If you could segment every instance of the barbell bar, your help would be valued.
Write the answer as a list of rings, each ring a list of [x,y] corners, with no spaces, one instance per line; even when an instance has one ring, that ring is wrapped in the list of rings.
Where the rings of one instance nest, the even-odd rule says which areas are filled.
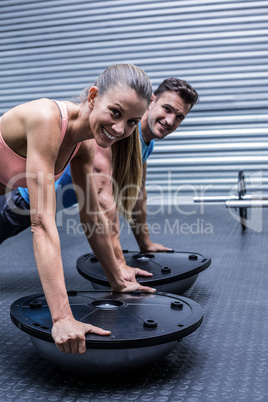
[[[267,200],[268,203],[268,196],[261,197],[249,195],[245,195],[245,196],[240,198],[237,196],[233,195],[227,198],[225,197],[227,196],[214,196],[198,197],[194,197],[193,200],[196,203],[204,203],[202,202],[208,203],[212,202],[221,203],[226,203],[227,208],[228,207],[233,208],[232,204],[236,206],[233,207],[241,206],[249,204],[248,207],[249,209],[251,206],[251,202],[253,207],[255,206],[257,207],[268,206]],[[264,205],[259,204],[263,201],[264,201]],[[239,205],[239,201],[242,201],[241,205]],[[230,207],[229,205],[230,202]]]
[[[242,199],[238,200],[226,200],[225,204],[227,208],[242,208],[240,207],[247,208],[255,208],[255,207],[259,208],[268,207],[268,201],[266,200],[251,200]]]
[[[240,220],[241,225],[243,230],[247,229],[246,228],[247,212],[247,208],[259,208],[268,207],[268,195],[261,196],[247,195],[246,192],[247,192],[245,182],[244,175],[244,171],[239,171],[238,176],[238,195],[233,195],[229,197],[219,196],[193,197],[194,203],[213,203],[211,202],[220,203],[224,203],[227,208],[234,208],[239,210]]]

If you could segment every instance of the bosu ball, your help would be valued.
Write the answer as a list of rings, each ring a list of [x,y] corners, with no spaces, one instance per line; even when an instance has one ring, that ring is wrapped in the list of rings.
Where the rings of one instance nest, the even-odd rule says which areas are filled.
[[[107,376],[120,373],[139,372],[139,370],[155,363],[171,352],[179,340],[195,331],[201,324],[203,317],[202,309],[199,304],[187,298],[166,293],[157,292],[152,294],[143,292],[121,293],[116,293],[108,291],[68,291],[69,302],[74,316],[77,320],[110,330],[111,334],[107,336],[102,336],[94,334],[86,334],[86,352],[82,354],[68,354],[58,350],[51,335],[52,323],[50,312],[43,294],[33,295],[21,298],[14,302],[11,307],[11,319],[16,326],[29,335],[33,344],[39,353],[58,368],[71,373],[89,377],[96,375]]]
[[[181,252],[172,250],[165,252],[141,252],[124,250],[124,256],[128,266],[142,269],[154,274],[152,277],[136,276],[137,280],[141,285],[148,286],[155,288],[160,291],[178,294],[181,294],[191,287],[197,278],[199,273],[211,265],[211,259],[198,253],[186,252]],[[83,255],[77,259],[77,270],[82,276],[91,281],[93,288],[98,289],[109,288],[109,283],[99,262],[96,256],[92,253]]]

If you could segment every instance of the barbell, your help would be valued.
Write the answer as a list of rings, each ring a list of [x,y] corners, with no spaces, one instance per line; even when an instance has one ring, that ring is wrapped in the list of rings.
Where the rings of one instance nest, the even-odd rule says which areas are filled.
[[[238,191],[237,195],[233,195],[227,198],[223,196],[194,197],[193,199],[194,203],[208,203],[212,202],[221,203],[225,203],[226,208],[234,208],[239,210],[240,222],[242,229],[244,230],[246,229],[247,213],[247,208],[253,208],[258,207],[256,208],[268,207],[268,196],[257,196],[246,194],[247,192],[244,173],[243,171],[239,171],[238,176]]]

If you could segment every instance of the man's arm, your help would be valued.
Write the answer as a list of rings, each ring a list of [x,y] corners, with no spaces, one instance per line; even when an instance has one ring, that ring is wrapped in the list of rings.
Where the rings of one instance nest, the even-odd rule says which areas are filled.
[[[77,155],[71,162],[71,172],[75,188],[80,188],[83,194],[88,194],[83,203],[78,195],[80,218],[86,236],[93,251],[96,255],[102,267],[113,290],[122,292],[126,292],[134,290],[153,292],[155,290],[148,287],[141,286],[134,277],[125,279],[116,259],[113,248],[107,221],[101,209],[92,170],[92,162],[93,158],[92,153],[92,142],[90,140],[83,142]]]
[[[120,226],[118,214],[115,208],[111,185],[110,185],[102,179],[101,185],[99,180],[95,178],[98,184],[96,185],[100,188],[99,195],[99,199],[101,207],[105,214],[109,227],[110,236],[114,253],[123,274],[125,280],[133,281],[136,275],[148,277],[153,275],[147,271],[137,268],[128,267],[126,263],[120,242]],[[147,195],[145,187],[146,173],[147,166],[144,162],[144,169],[142,185],[139,196],[133,211],[133,224],[131,227],[134,235],[141,251],[165,251],[170,249],[161,245],[162,244],[153,243],[150,239],[149,229],[146,221]]]
[[[93,166],[94,180],[97,188],[98,198],[103,213],[104,213],[109,229],[110,238],[116,259],[125,280],[130,281],[136,281],[135,277],[136,275],[151,276],[152,274],[146,271],[136,268],[128,267],[126,263],[120,243],[120,228],[119,217],[117,212],[112,189],[111,162],[111,149],[104,149],[100,147],[95,143],[95,154]]]
[[[136,203],[133,209],[132,215],[133,223],[131,226],[132,231],[134,235],[138,245],[141,251],[164,251],[171,249],[160,244],[152,242],[150,239],[150,235],[148,226],[147,221],[147,192],[145,186],[147,171],[147,165],[146,161],[143,165],[143,176],[141,189]]]

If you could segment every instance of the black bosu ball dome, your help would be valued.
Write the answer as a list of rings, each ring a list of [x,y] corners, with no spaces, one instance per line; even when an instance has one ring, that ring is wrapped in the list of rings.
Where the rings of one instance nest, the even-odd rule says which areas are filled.
[[[125,374],[132,372],[137,372],[158,361],[169,353],[177,345],[177,341],[195,331],[201,324],[203,317],[202,309],[199,304],[187,298],[170,294],[158,292],[152,294],[136,292],[128,293],[116,293],[108,291],[68,291],[70,305],[74,316],[77,320],[107,329],[112,331],[109,336],[103,336],[92,334],[86,334],[86,354],[74,354],[61,353],[55,345],[51,334],[52,322],[48,306],[43,294],[27,296],[17,300],[12,304],[10,312],[13,323],[19,328],[30,336],[33,344],[39,353],[58,368],[76,375],[89,377],[103,375],[108,376],[120,373]]]
[[[173,250],[164,252],[141,252],[124,250],[124,256],[128,266],[142,269],[147,271],[153,273],[152,277],[137,276],[137,281],[142,285],[151,287],[161,291],[170,293],[181,294],[187,290],[193,285],[197,278],[199,273],[211,265],[211,259],[198,253],[190,252],[182,252]],[[82,276],[91,281],[93,287],[96,289],[110,288],[109,283],[96,256],[92,253],[80,256],[77,261],[77,270]]]

